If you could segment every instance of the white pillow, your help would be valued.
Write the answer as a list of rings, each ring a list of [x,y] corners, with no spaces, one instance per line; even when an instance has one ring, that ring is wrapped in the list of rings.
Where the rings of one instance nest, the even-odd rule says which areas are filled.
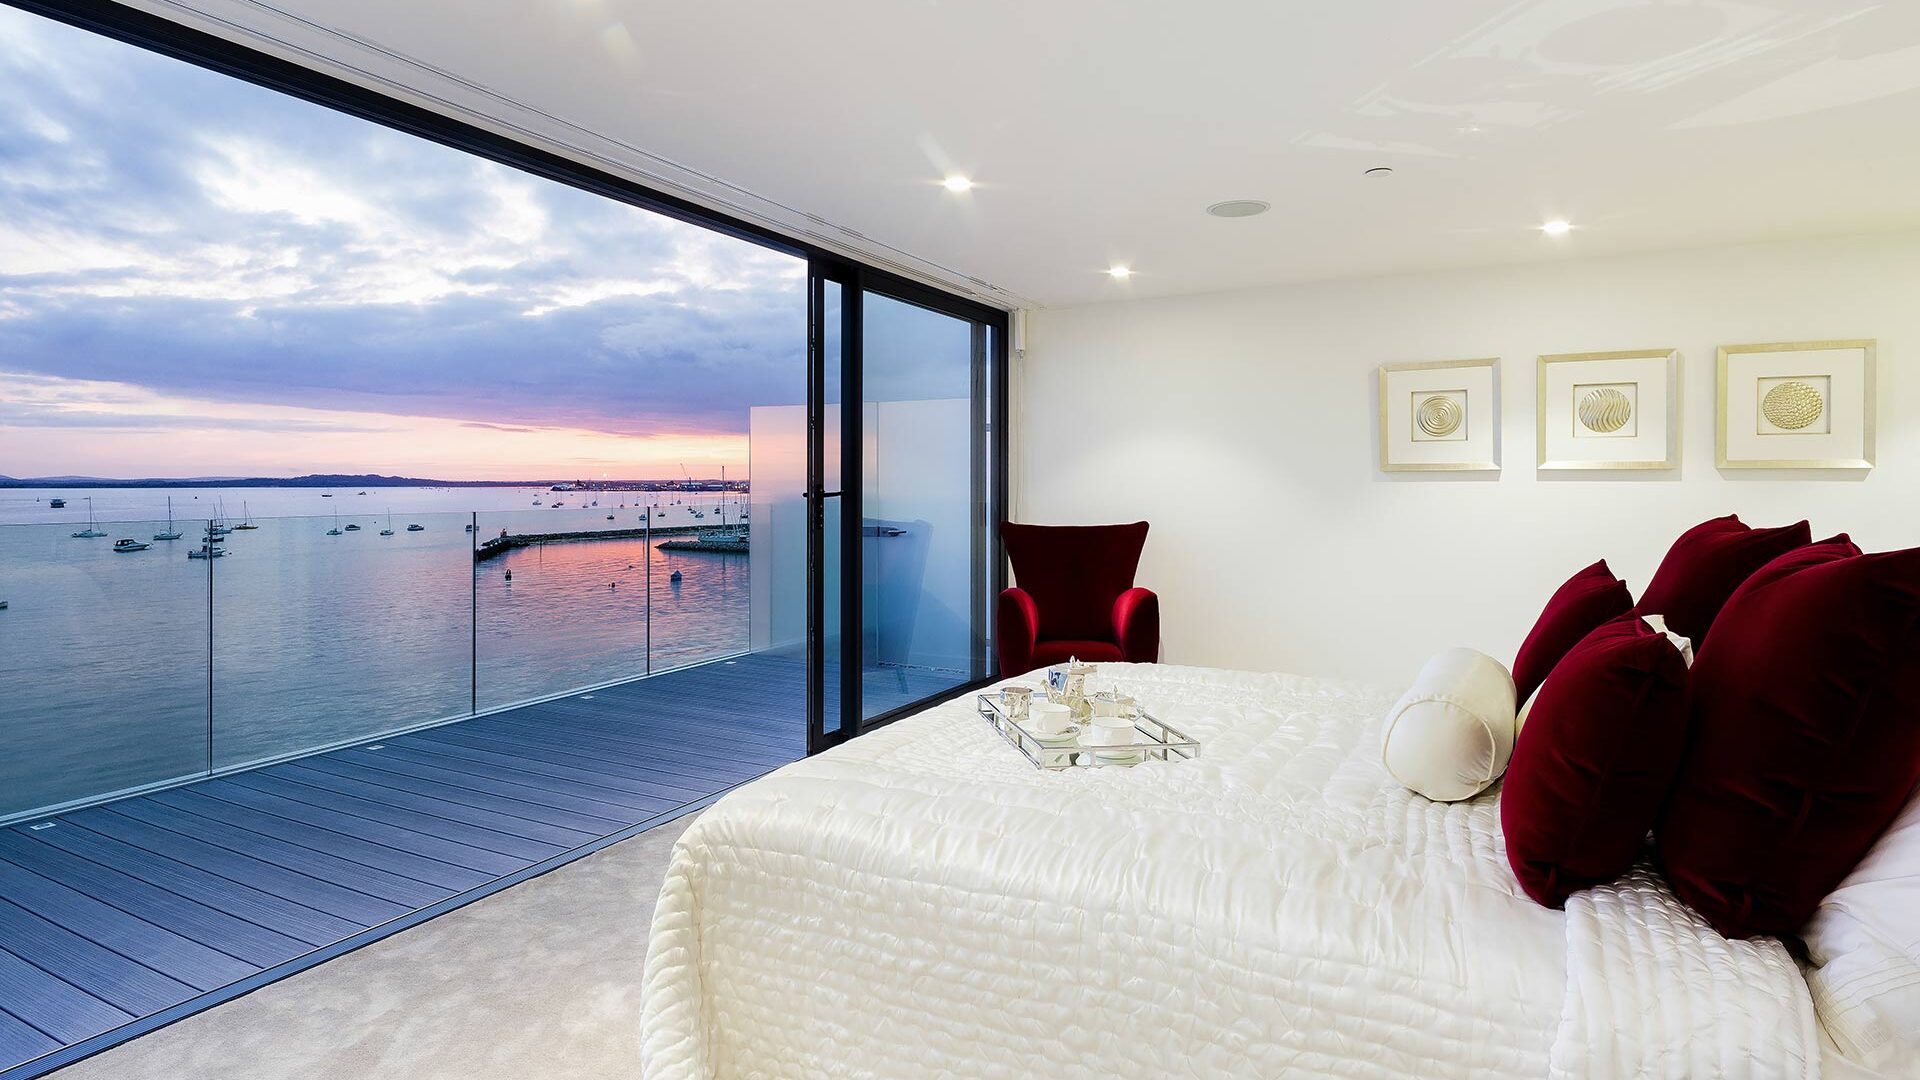
[[[1458,801],[1476,796],[1504,773],[1512,752],[1515,729],[1515,685],[1506,667],[1494,658],[1470,649],[1456,648],[1442,652],[1429,661],[1386,717],[1382,739],[1382,760],[1388,772],[1404,786],[1434,801]]]
[[[1899,1063],[1920,1064],[1920,792],[1916,792],[1864,859],[1820,905],[1802,932],[1813,965],[1806,975],[1818,1015],[1840,1049],[1854,1061],[1877,1068]]]

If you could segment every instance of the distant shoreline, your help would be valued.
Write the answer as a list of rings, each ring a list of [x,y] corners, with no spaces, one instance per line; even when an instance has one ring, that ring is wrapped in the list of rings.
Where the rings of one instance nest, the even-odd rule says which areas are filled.
[[[211,488],[384,488],[407,487],[485,488],[550,488],[559,484],[571,485],[563,490],[598,491],[747,491],[749,481],[687,480],[606,480],[592,481],[556,479],[494,480],[451,480],[375,475],[320,474],[286,478],[258,477],[234,478],[163,478],[119,479],[92,477],[51,477],[29,478],[0,477],[0,489]]]

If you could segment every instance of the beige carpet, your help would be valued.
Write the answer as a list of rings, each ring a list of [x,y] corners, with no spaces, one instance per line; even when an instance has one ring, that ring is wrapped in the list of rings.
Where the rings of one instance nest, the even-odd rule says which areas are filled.
[[[60,1080],[274,1080],[278,1078],[405,1077],[414,1080],[638,1077],[639,988],[648,927],[673,843],[693,819],[692,814],[527,882],[52,1074]]]

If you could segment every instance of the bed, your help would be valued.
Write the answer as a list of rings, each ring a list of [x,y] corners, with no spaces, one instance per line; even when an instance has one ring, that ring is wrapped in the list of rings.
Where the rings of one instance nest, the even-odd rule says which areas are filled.
[[[935,707],[743,787],[708,810],[679,840],[654,916],[643,994],[643,1072],[651,1080],[740,1076],[961,1077],[1817,1077],[1824,1049],[1803,977],[1778,941],[1721,939],[1645,869],[1549,911],[1521,894],[1503,857],[1496,789],[1466,803],[1434,804],[1393,784],[1380,765],[1378,724],[1392,696],[1343,682],[1164,665],[1102,665],[1142,704],[1202,741],[1199,760],[1049,774],[1034,769],[973,715],[971,697]]]

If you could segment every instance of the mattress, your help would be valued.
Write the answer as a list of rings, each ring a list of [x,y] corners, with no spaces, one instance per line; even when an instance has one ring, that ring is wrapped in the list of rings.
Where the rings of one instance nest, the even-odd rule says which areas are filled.
[[[1198,760],[1058,773],[1037,771],[975,717],[970,698],[929,709],[738,789],[706,812],[679,840],[654,916],[643,994],[643,1074],[653,1080],[717,1077],[1270,1077],[1817,1076],[1820,1052],[1805,983],[1778,942],[1722,940],[1642,869],[1617,885],[1576,895],[1564,913],[1539,907],[1520,893],[1504,860],[1495,790],[1462,804],[1434,804],[1395,785],[1379,763],[1378,724],[1392,696],[1362,686],[1300,677],[1161,665],[1105,665],[1100,673],[1203,744]]]

